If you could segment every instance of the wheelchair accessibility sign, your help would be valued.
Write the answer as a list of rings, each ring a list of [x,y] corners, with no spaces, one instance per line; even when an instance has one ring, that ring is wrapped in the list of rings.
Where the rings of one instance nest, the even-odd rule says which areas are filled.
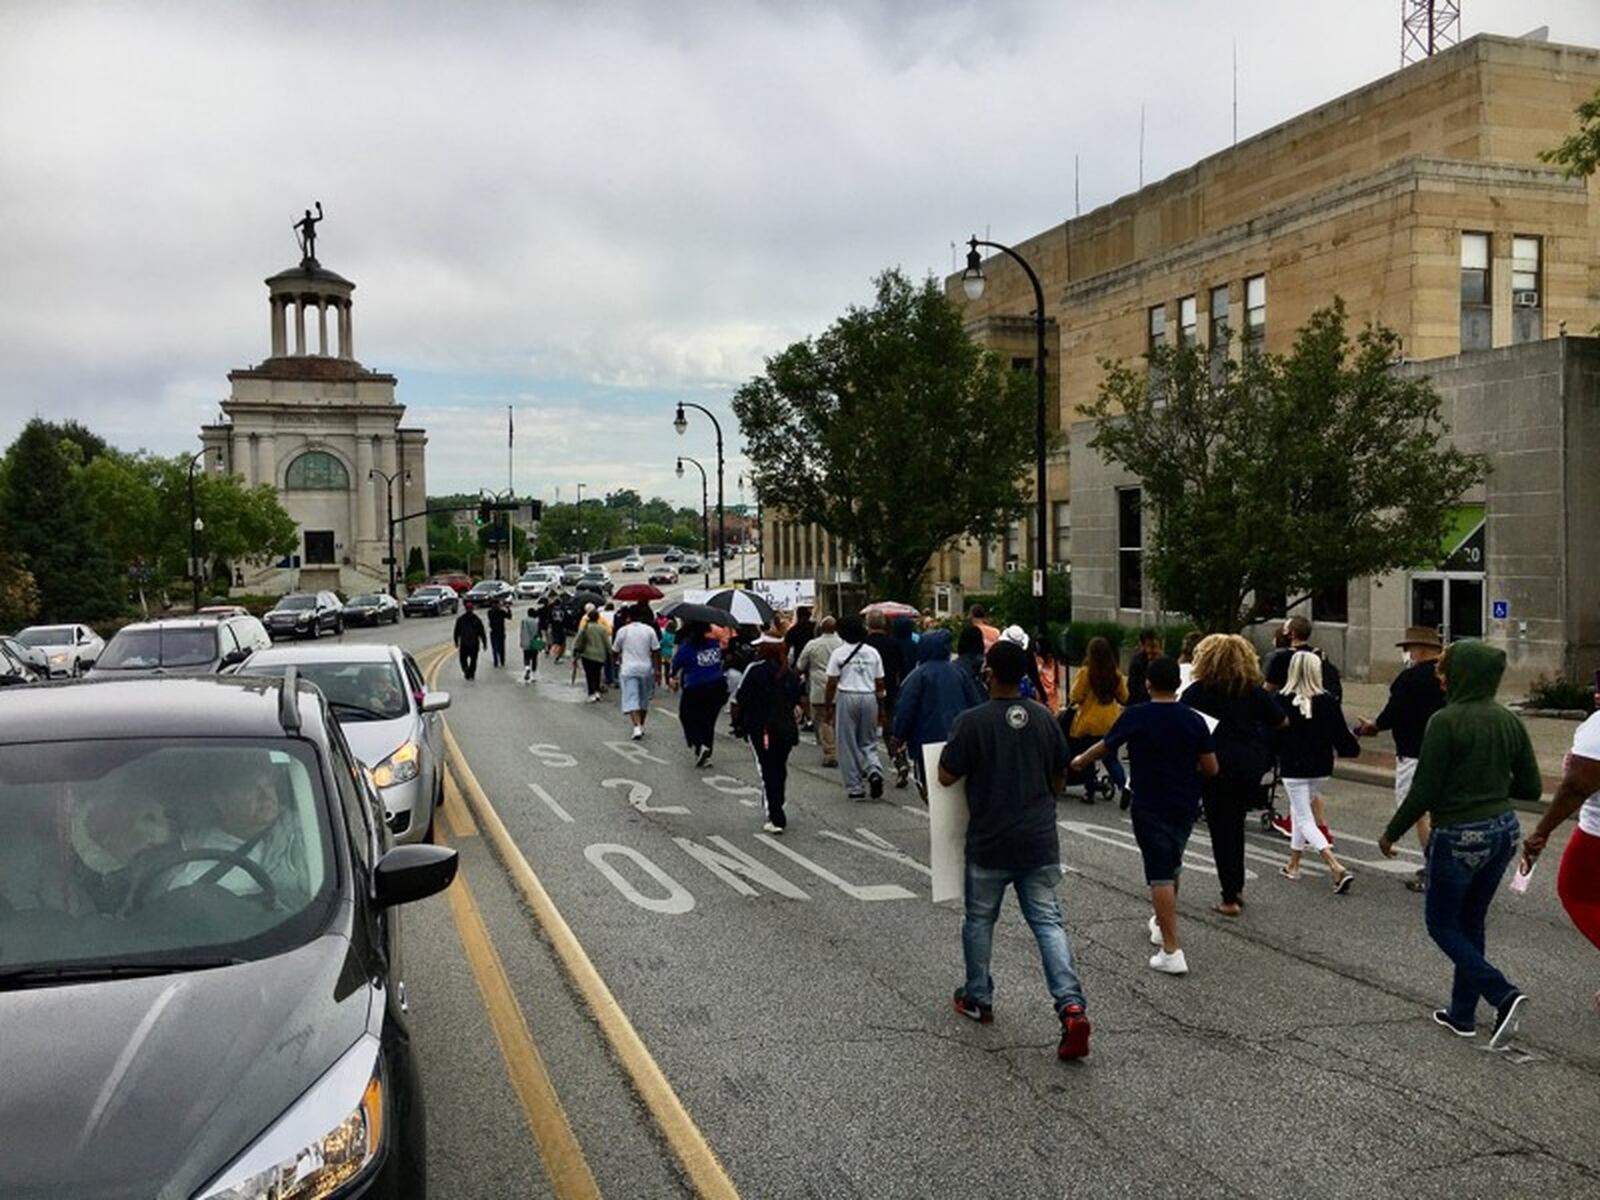
[[[1509,619],[1510,611],[1510,604],[1508,600],[1502,599],[1494,599],[1491,606],[1492,619],[1497,620],[1504,620]]]

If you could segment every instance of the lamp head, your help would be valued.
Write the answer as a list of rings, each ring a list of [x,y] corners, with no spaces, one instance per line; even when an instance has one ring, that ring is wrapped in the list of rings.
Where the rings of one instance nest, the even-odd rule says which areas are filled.
[[[197,516],[194,521],[193,524],[194,531],[198,533],[204,531],[204,523],[203,519]]]
[[[680,402],[677,407],[673,422],[673,426],[677,433],[681,435],[686,434],[687,424],[687,419],[683,406]]]
[[[682,458],[681,457],[677,459],[676,466],[676,474],[680,479],[684,474],[684,467]]]
[[[966,269],[963,273],[962,282],[965,295],[971,300],[977,300],[983,296],[986,281],[983,273],[975,235],[969,243],[969,250]]]

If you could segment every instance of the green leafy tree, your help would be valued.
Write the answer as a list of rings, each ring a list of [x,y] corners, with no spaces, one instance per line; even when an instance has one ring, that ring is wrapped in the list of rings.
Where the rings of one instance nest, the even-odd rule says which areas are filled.
[[[767,505],[798,521],[815,523],[852,547],[875,595],[912,601],[920,596],[929,559],[941,548],[963,537],[992,538],[1024,511],[1027,499],[1026,471],[1035,451],[1031,381],[973,343],[958,311],[931,276],[918,287],[896,269],[879,275],[871,308],[854,307],[818,337],[794,344],[767,361],[765,372],[738,389],[732,401],[751,461],[754,486]]]
[[[1215,369],[1205,350],[1161,347],[1148,356],[1148,371],[1112,362],[1095,402],[1079,410],[1097,424],[1089,446],[1140,478],[1146,513],[1145,574],[1166,606],[1189,616],[1205,631],[1234,631],[1268,615],[1280,597],[1295,603],[1319,589],[1436,559],[1451,505],[1488,474],[1487,459],[1439,444],[1449,431],[1441,418],[1439,397],[1427,380],[1399,378],[1391,369],[1400,341],[1389,329],[1370,327],[1350,340],[1342,301],[1313,315],[1286,357],[1249,353],[1242,364]]]
[[[1600,89],[1594,95],[1580,104],[1575,111],[1580,128],[1554,147],[1539,152],[1539,157],[1542,161],[1559,166],[1568,178],[1581,178],[1590,176],[1600,169]]]
[[[15,555],[0,551],[0,627],[10,627],[23,625],[32,621],[39,607],[39,592],[30,572],[23,568]]]

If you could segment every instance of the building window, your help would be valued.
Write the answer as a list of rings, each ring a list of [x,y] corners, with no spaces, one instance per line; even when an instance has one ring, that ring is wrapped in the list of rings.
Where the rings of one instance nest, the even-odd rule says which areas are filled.
[[[984,572],[994,572],[996,565],[998,544],[991,540],[985,539],[980,546],[980,570]]]
[[[1152,351],[1166,342],[1166,313],[1164,304],[1151,307],[1148,311],[1148,348]]]
[[[1004,544],[1004,560],[1006,564],[1020,563],[1023,543],[1022,523],[1020,519],[1012,521],[1006,530]]]
[[[333,531],[320,531],[306,530],[304,534],[305,546],[305,562],[309,565],[326,565],[335,563],[335,536]]]
[[[1349,612],[1349,589],[1347,580],[1313,591],[1311,603],[1313,621],[1318,624],[1348,624]]]
[[[1213,354],[1225,355],[1229,338],[1229,288],[1225,285],[1211,289],[1209,299],[1209,344]]]
[[[1247,348],[1259,351],[1263,348],[1266,322],[1266,282],[1264,274],[1245,279],[1245,328],[1244,335]]]
[[[1142,608],[1142,493],[1139,487],[1117,489],[1118,518],[1118,608],[1138,610]]]
[[[1011,370],[1032,374],[1034,363],[1033,357],[1013,356],[1011,360]]]
[[[349,476],[342,462],[333,455],[319,451],[312,451],[303,454],[292,461],[286,471],[285,490],[334,490],[349,491]]]
[[[1054,560],[1057,564],[1069,562],[1071,557],[1071,526],[1070,501],[1055,501],[1054,506],[1055,545]]]
[[[1178,342],[1179,348],[1193,349],[1198,343],[1197,317],[1197,305],[1196,296],[1182,297],[1179,301],[1179,321]]]
[[[1489,349],[1492,345],[1492,297],[1490,273],[1490,234],[1466,231],[1461,237],[1461,277],[1460,282],[1461,310],[1460,323],[1461,347],[1463,351]]]
[[[1535,236],[1517,235],[1513,237],[1512,272],[1512,334],[1514,343],[1537,341],[1542,337],[1541,239]]]

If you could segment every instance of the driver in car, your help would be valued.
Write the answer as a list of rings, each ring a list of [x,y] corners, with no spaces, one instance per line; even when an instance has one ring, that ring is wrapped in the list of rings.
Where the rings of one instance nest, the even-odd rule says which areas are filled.
[[[208,798],[206,823],[184,833],[179,840],[184,851],[214,850],[242,855],[261,867],[271,879],[280,902],[304,879],[304,848],[300,844],[296,824],[283,811],[272,779],[257,771],[243,770],[219,776],[214,794]],[[226,856],[206,860],[198,855],[174,869],[166,886],[169,891],[203,882],[216,884],[239,896],[256,896],[263,890],[258,880],[242,867],[230,866]]]

